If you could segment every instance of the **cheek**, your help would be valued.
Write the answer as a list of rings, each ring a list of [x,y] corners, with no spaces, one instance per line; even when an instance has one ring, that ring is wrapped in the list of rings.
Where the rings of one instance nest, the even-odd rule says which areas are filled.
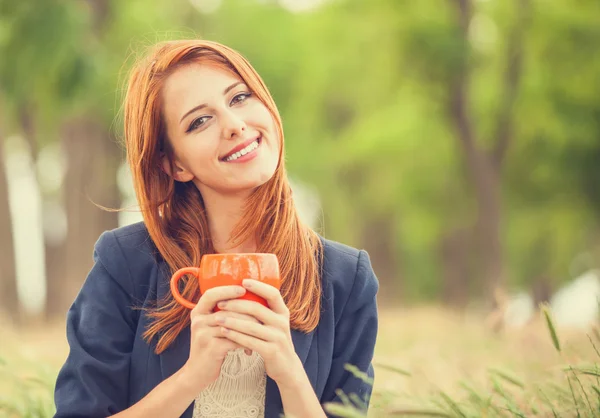
[[[272,146],[278,151],[281,144],[281,140],[280,136],[275,119],[272,116],[267,110],[264,111],[267,112],[263,116],[263,125],[267,128],[270,135],[269,136],[272,140]]]
[[[184,156],[180,159],[190,171],[197,173],[205,171],[214,165],[214,161],[218,159],[218,149],[210,144],[209,144],[200,140],[190,144],[182,150],[180,155]]]
[[[257,102],[252,106],[251,111],[251,117],[254,121],[273,132],[276,132],[275,125],[276,127],[275,119],[270,112],[266,106],[261,102]]]
[[[259,102],[252,107],[247,115],[249,121],[251,120],[257,126],[266,130],[269,138],[268,145],[270,149],[279,154],[281,146],[281,139],[280,139],[276,121],[266,106]]]

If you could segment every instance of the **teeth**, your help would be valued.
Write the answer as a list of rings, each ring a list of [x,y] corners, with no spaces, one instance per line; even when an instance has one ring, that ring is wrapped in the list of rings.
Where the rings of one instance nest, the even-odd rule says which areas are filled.
[[[233,161],[250,152],[257,148],[258,148],[258,139],[253,142],[243,149],[233,154],[225,159],[225,161],[230,162],[228,161]]]

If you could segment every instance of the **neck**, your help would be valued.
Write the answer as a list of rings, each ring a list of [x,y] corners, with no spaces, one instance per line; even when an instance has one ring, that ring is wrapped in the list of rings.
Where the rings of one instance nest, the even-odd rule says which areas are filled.
[[[249,253],[256,252],[257,246],[254,238],[241,242],[233,242],[231,238],[233,230],[243,217],[244,211],[244,206],[248,196],[236,195],[221,195],[214,193],[203,191],[204,202],[208,218],[210,232],[213,245],[216,252],[221,253]]]

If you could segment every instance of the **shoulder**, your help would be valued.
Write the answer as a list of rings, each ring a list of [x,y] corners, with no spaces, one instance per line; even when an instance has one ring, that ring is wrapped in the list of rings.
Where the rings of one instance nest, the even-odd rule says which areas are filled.
[[[153,257],[157,252],[156,248],[153,243],[146,227],[143,222],[139,222],[107,231],[105,231],[98,239],[95,246],[95,252],[102,258],[106,256],[114,256],[118,253],[124,253],[130,256]]]
[[[97,263],[101,263],[108,272],[115,278],[123,278],[128,276],[135,286],[143,277],[147,277],[150,273],[157,265],[160,259],[159,254],[143,222],[140,222],[107,231],[101,234],[94,247],[94,258]]]
[[[96,248],[104,249],[116,246],[124,246],[130,248],[139,248],[150,247],[151,241],[147,228],[143,222],[139,222],[128,225],[104,232],[97,241]]]
[[[323,283],[329,298],[329,303],[333,302],[337,319],[342,311],[354,310],[359,309],[366,304],[374,302],[379,288],[379,283],[370,261],[369,255],[365,250],[357,249],[341,243],[323,238],[321,238],[323,245],[323,256],[322,275]]]
[[[354,277],[356,271],[358,266],[361,255],[361,250],[349,246],[344,244],[321,237],[323,248],[322,270],[323,278],[329,281],[339,282],[340,285],[351,285],[352,281],[347,279]]]

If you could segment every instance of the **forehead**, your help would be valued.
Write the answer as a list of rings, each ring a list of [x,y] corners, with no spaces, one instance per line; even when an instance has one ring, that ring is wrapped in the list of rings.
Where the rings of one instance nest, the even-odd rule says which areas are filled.
[[[232,72],[214,65],[193,63],[185,65],[175,70],[165,81],[162,91],[165,106],[170,107],[175,106],[192,107],[202,103],[206,103],[210,104],[210,101],[222,97],[224,89],[237,82],[242,81],[241,78]]]

